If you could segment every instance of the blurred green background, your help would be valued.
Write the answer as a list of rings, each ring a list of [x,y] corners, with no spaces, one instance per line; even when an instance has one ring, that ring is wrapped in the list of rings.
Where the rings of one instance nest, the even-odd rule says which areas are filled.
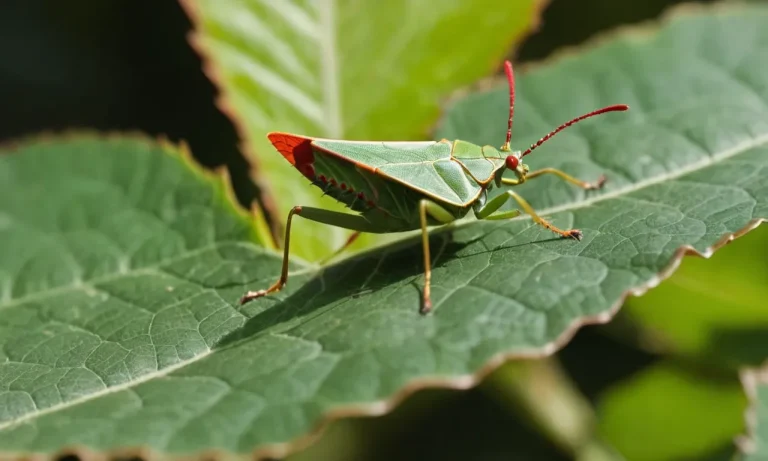
[[[672,278],[642,297],[630,299],[615,321],[605,326],[584,328],[554,360],[509,365],[493,373],[480,386],[468,391],[421,391],[385,417],[352,419],[332,424],[318,443],[291,458],[340,460],[427,459],[537,460],[592,459],[583,444],[606,443],[630,460],[730,459],[734,453],[733,438],[744,431],[743,412],[747,404],[737,375],[741,366],[760,364],[768,355],[768,310],[763,308],[768,298],[768,258],[754,258],[768,253],[768,229],[764,226],[718,252],[709,260],[689,256]],[[232,124],[214,105],[216,90],[201,71],[201,61],[186,41],[191,25],[176,0],[113,0],[106,2],[79,0],[2,0],[0,10],[0,141],[65,129],[95,129],[105,131],[139,131],[188,142],[199,161],[208,167],[228,166],[239,198],[245,205],[258,197],[258,191],[248,178],[248,165],[238,150],[238,139]],[[516,62],[540,60],[567,46],[577,45],[617,26],[653,20],[678,1],[553,0],[544,11],[540,30],[526,39],[515,55]],[[552,387],[550,402],[531,402],[520,385]],[[717,294],[722,288],[733,294],[725,298]],[[571,414],[574,424],[562,424]]]

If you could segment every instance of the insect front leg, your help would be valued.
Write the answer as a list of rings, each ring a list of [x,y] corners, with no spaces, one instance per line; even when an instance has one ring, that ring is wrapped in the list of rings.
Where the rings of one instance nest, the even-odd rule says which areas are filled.
[[[562,230],[558,228],[545,219],[540,217],[526,200],[514,191],[509,190],[488,202],[482,207],[474,209],[475,216],[479,219],[508,219],[519,215],[519,211],[504,212],[493,215],[493,213],[511,198],[515,200],[520,207],[529,215],[535,223],[564,237],[580,240],[583,235],[581,231],[577,229]]]
[[[419,205],[420,218],[421,222],[423,251],[425,271],[425,284],[423,292],[423,301],[421,313],[425,314],[431,311],[432,305],[430,296],[431,274],[431,261],[429,248],[428,217],[429,216],[444,224],[448,224],[456,219],[453,215],[439,205],[426,199],[421,199]]]
[[[287,281],[289,256],[291,223],[294,215],[298,215],[306,219],[313,221],[357,231],[353,236],[360,232],[371,232],[376,231],[373,225],[361,216],[309,207],[295,206],[289,213],[285,230],[285,243],[281,274],[277,282],[268,288],[256,291],[249,291],[240,298],[240,305],[249,301],[281,290],[285,285]],[[346,246],[351,243],[348,239]]]
[[[597,190],[602,188],[606,182],[606,178],[603,174],[594,182],[589,182],[580,180],[560,170],[553,168],[545,168],[528,173],[525,179],[531,179],[546,174],[553,174],[570,183],[587,190]]]
[[[511,219],[520,215],[520,210],[512,210],[498,213],[494,213],[509,200],[509,195],[503,194],[494,198],[483,205],[480,205],[478,201],[473,208],[474,213],[477,219],[484,220],[496,220]]]

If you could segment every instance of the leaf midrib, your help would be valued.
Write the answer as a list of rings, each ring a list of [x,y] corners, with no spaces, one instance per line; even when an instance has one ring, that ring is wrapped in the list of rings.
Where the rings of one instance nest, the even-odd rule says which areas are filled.
[[[322,58],[321,63],[321,78],[323,99],[322,104],[326,107],[327,117],[326,136],[332,139],[339,139],[344,138],[341,109],[341,98],[338,71],[338,55],[336,45],[335,21],[336,7],[336,0],[323,0],[319,9],[320,45]]]

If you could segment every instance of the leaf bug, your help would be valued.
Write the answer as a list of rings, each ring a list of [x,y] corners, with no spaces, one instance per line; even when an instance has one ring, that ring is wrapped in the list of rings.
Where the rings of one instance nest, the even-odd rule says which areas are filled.
[[[291,225],[294,216],[355,231],[337,253],[348,247],[361,232],[386,233],[421,230],[425,275],[421,313],[426,314],[432,309],[430,293],[431,269],[428,227],[448,224],[467,215],[471,209],[477,219],[511,219],[521,214],[520,210],[496,212],[510,198],[539,225],[563,237],[581,240],[582,232],[577,229],[560,229],[538,215],[525,199],[511,189],[489,200],[486,193],[494,187],[514,186],[545,174],[551,174],[586,190],[601,189],[605,182],[604,175],[594,182],[582,181],[560,170],[549,168],[532,171],[521,160],[562,130],[585,119],[608,112],[629,110],[625,104],[607,106],[572,119],[553,130],[523,151],[512,151],[510,144],[514,112],[515,89],[512,65],[506,60],[505,71],[509,86],[509,116],[505,143],[498,149],[489,145],[481,146],[460,140],[420,141],[350,141],[325,139],[278,132],[269,133],[268,138],[281,155],[315,186],[319,187],[324,193],[343,203],[355,213],[345,213],[304,206],[293,206],[287,219],[282,269],[279,279],[269,288],[245,293],[240,300],[241,304],[280,290],[287,283]],[[506,170],[514,172],[515,179],[502,177]]]

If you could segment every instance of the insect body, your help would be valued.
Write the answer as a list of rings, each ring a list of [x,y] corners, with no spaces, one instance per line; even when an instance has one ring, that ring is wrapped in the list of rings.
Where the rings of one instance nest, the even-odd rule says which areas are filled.
[[[270,133],[268,137],[277,150],[313,184],[335,199],[346,204],[355,214],[343,213],[296,205],[290,212],[287,220],[282,271],[279,280],[266,290],[249,291],[241,299],[241,303],[281,290],[287,280],[291,220],[296,215],[319,222],[356,231],[339,251],[347,247],[361,232],[388,233],[421,229],[425,271],[422,313],[430,312],[432,305],[430,295],[431,267],[428,239],[428,226],[448,224],[467,215],[471,210],[478,219],[509,219],[520,215],[520,210],[496,212],[510,198],[538,224],[564,237],[580,240],[583,234],[577,229],[562,230],[540,217],[525,199],[511,189],[488,201],[488,191],[495,187],[514,186],[544,174],[553,174],[568,182],[588,190],[601,188],[606,180],[603,176],[593,183],[579,180],[559,170],[547,168],[530,172],[528,166],[522,163],[523,158],[560,131],[581,120],[606,112],[628,110],[626,105],[609,106],[578,117],[560,126],[523,151],[512,151],[510,145],[514,107],[514,81],[511,63],[507,60],[505,67],[510,89],[510,107],[506,141],[500,148],[476,145],[465,141],[387,142],[366,142],[323,139],[284,133]],[[503,177],[508,169],[515,175],[514,179]]]

